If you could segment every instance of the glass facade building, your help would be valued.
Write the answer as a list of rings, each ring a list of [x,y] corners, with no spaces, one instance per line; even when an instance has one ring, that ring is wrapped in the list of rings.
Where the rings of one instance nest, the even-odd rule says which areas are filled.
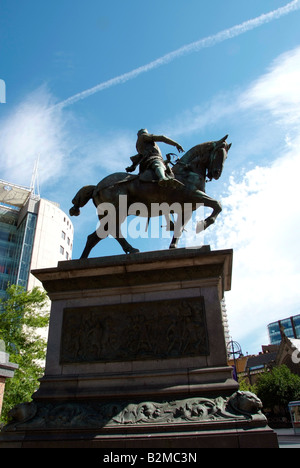
[[[18,212],[3,206],[0,209],[0,298],[4,297],[6,289],[9,283],[15,283],[17,275],[16,248],[17,224],[18,216]]]
[[[28,280],[30,271],[31,258],[32,254],[34,240],[36,223],[37,215],[33,213],[27,213],[20,226],[17,237],[17,247],[16,254],[18,262],[18,271],[16,280],[16,284],[23,286],[26,290],[28,284]]]
[[[9,284],[17,284],[27,288],[30,269],[31,258],[35,232],[36,220],[37,215],[33,213],[27,213],[20,224],[18,224],[19,218],[19,210],[15,210],[2,205],[0,208],[0,298],[5,296],[5,292]]]
[[[268,331],[271,344],[280,344],[281,340],[281,328],[285,329],[284,330],[284,334],[289,338],[300,339],[300,314],[294,316],[277,321],[269,324],[268,327]]]

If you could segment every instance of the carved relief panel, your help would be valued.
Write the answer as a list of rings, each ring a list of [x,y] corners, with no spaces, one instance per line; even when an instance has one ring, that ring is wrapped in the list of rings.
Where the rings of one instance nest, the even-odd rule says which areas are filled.
[[[203,297],[182,299],[164,300],[149,302],[107,305],[64,309],[60,359],[61,363],[104,362],[172,358],[205,355],[209,354],[204,303]]]

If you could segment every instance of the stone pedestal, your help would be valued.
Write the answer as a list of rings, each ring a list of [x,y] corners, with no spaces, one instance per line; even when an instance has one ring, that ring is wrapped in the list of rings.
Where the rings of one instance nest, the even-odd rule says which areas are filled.
[[[210,252],[210,247],[199,248],[171,250],[65,262],[59,262],[58,267],[32,272],[43,284],[52,302],[45,374],[32,402],[16,409],[14,417],[1,436],[0,444],[14,444],[23,447],[94,447],[100,448],[207,447],[277,446],[277,439],[259,410],[260,401],[237,391],[239,386],[232,378],[232,369],[228,366],[220,302],[225,290],[231,289],[232,250]]]

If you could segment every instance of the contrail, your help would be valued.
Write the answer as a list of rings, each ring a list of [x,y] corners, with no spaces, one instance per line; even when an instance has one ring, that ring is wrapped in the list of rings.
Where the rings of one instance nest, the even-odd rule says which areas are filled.
[[[300,0],[293,0],[286,5],[270,12],[249,20],[220,32],[184,46],[157,59],[147,64],[137,68],[131,71],[118,76],[74,95],[53,106],[52,109],[57,107],[62,108],[71,105],[78,101],[86,98],[98,92],[116,85],[126,82],[135,78],[141,74],[167,64],[179,57],[184,56],[190,53],[197,52],[202,49],[210,47],[227,40],[238,36],[290,13],[300,9]]]

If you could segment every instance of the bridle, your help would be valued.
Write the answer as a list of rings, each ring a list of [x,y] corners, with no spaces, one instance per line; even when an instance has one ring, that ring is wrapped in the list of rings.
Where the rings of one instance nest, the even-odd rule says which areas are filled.
[[[220,145],[220,142],[212,142],[213,148],[213,149],[209,157],[209,164],[207,172],[207,178],[206,182],[210,182],[213,179],[212,172],[213,165],[215,161],[217,154],[217,153],[219,149],[224,149],[225,151],[224,143],[223,141]]]

